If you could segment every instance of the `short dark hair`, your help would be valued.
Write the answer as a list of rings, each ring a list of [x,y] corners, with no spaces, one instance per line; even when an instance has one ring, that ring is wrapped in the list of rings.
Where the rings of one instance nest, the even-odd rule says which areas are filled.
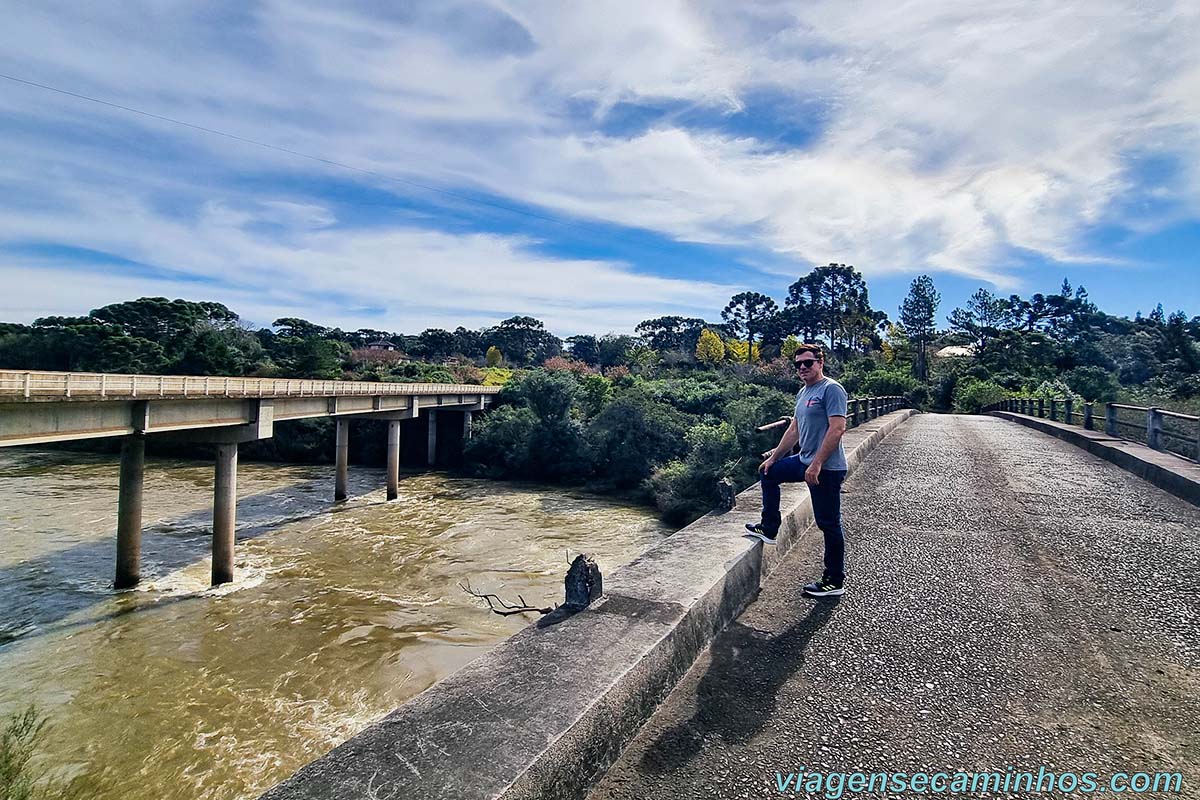
[[[811,352],[816,359],[820,361],[824,361],[825,357],[824,351],[822,345],[813,343],[803,343],[798,346],[793,355],[793,359],[797,356],[805,352]]]

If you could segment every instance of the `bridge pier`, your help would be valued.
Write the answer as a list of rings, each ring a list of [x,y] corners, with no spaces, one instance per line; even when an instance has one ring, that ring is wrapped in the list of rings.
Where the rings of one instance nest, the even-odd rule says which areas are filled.
[[[427,425],[427,455],[426,462],[428,466],[434,466],[436,461],[437,449],[437,418],[438,414],[436,410],[429,410],[426,415],[428,420]]]
[[[462,437],[464,443],[472,438],[472,432],[473,418],[471,409],[463,412],[463,428]]]
[[[399,466],[400,462],[400,420],[391,418],[388,422],[387,437],[387,501],[398,499]]]
[[[214,493],[212,564],[211,578],[213,586],[232,581],[234,569],[234,547],[236,520],[236,494],[238,443],[216,445],[216,456]]]
[[[140,578],[140,553],[142,525],[143,486],[145,462],[145,434],[135,433],[127,436],[122,440],[118,507],[117,552],[114,587],[118,591],[136,586]]]
[[[336,470],[334,500],[337,502],[346,500],[348,496],[348,464],[349,442],[349,420],[343,419],[337,419],[335,423],[336,432],[335,437],[335,454]]]

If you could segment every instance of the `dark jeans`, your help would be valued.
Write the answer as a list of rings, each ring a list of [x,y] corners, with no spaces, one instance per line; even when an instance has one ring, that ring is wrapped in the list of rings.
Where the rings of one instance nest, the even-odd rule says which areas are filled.
[[[847,474],[845,470],[832,470],[822,469],[818,477],[819,485],[809,487],[816,524],[824,535],[824,568],[826,576],[838,581],[844,580],[844,540],[841,522],[841,486]],[[762,524],[767,531],[777,532],[781,524],[780,503],[780,483],[803,482],[807,467],[798,456],[789,456],[774,463],[761,480],[763,505]]]

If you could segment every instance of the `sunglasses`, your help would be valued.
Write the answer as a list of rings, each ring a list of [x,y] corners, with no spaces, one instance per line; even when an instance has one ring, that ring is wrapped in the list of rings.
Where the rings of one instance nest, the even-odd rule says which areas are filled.
[[[797,369],[806,368],[811,368],[819,361],[816,359],[801,359],[794,361],[794,364]]]

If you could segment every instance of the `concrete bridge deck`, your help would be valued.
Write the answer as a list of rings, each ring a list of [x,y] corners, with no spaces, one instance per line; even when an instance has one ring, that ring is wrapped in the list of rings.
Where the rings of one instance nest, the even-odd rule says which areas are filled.
[[[776,773],[878,771],[1093,771],[1106,778],[1118,772],[1181,772],[1184,791],[1143,796],[1200,798],[1200,509],[1074,446],[1002,419],[922,414],[896,429],[846,482],[845,514],[850,572],[847,595],[835,602],[805,599],[799,589],[820,567],[819,538],[809,533],[772,572],[757,599],[713,642],[589,795],[592,800],[779,797]]]

